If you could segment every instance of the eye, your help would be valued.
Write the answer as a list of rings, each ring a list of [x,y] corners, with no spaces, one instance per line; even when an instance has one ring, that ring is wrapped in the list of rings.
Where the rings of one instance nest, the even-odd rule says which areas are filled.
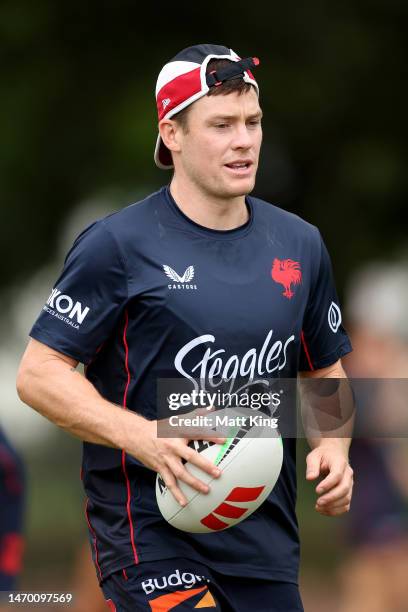
[[[261,124],[261,120],[259,119],[256,119],[249,121],[249,125],[253,127],[255,127]]]
[[[229,126],[228,125],[227,123],[218,123],[214,126],[217,128],[222,129],[224,129]]]

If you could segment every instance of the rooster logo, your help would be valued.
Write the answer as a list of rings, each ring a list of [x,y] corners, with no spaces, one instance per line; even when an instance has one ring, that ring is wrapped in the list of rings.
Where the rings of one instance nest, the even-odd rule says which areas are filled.
[[[294,294],[290,286],[300,284],[302,280],[302,275],[299,262],[289,259],[281,260],[275,257],[271,271],[271,277],[276,282],[283,285],[284,289],[283,294],[286,298],[291,299]]]
[[[170,266],[164,265],[163,266],[164,271],[167,277],[174,281],[178,283],[186,283],[192,280],[194,276],[194,266],[189,266],[185,271],[181,278]]]

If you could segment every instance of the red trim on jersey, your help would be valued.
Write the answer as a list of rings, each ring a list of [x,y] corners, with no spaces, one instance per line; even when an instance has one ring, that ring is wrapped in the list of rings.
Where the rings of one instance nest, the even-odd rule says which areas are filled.
[[[301,339],[303,347],[309,366],[311,371],[314,371],[315,367],[314,369],[310,356],[305,339],[303,330],[302,329],[301,335]]]
[[[126,569],[123,569],[122,572],[125,580],[128,581],[128,577],[127,574]]]
[[[128,360],[129,358],[129,352],[127,340],[128,317],[128,313],[126,309],[125,314],[125,323],[123,335],[123,342],[125,349],[125,368],[127,376],[127,381],[124,392],[123,401],[123,407],[127,408],[127,395],[130,382],[131,378],[130,373]]]
[[[179,75],[164,85],[158,93],[157,98],[157,108],[159,121],[172,110],[182,103],[201,91],[200,66],[188,72],[180,75]]]
[[[95,563],[97,567],[99,573],[100,581],[102,581],[102,574],[101,569],[99,565],[99,558],[98,553],[97,538],[96,534],[90,522],[90,521],[88,513],[88,506],[89,500],[88,498],[86,499],[85,512],[86,518],[89,529],[93,537],[94,542],[95,556]]]
[[[130,530],[130,537],[135,563],[139,563],[138,555],[136,549],[134,538],[134,531],[131,513],[131,491],[130,482],[126,468],[126,455],[124,450],[122,450],[122,468],[126,482],[127,494],[127,502],[126,506]],[[129,319],[127,309],[125,312],[125,323],[123,335],[123,342],[125,350],[125,369],[127,376],[127,381],[124,392],[123,401],[123,408],[127,410],[127,395],[130,382],[131,379],[128,360],[129,358],[129,353],[127,339],[127,332]]]
[[[110,599],[108,600],[106,600],[106,602],[108,606],[109,610],[111,610],[113,612],[117,612],[116,606],[115,606],[114,602]]]

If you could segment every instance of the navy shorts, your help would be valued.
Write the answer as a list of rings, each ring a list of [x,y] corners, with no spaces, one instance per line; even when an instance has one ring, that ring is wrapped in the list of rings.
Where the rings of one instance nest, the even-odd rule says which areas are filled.
[[[164,612],[168,611],[185,612],[194,610],[216,612],[304,612],[297,584],[253,578],[228,576],[215,571],[200,563],[183,559],[168,559],[141,563],[111,574],[103,581],[101,586],[110,609],[117,612]]]

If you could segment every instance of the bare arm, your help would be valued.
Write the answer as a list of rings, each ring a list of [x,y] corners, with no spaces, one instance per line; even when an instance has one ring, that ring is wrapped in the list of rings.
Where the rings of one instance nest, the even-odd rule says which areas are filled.
[[[315,437],[313,434],[313,427],[305,428],[309,445],[313,449],[328,441],[331,441],[340,446],[347,455],[351,442],[354,420],[352,417],[352,396],[348,384],[341,384],[339,390],[333,393],[331,397],[323,397],[321,401],[321,410],[322,428],[317,424]],[[314,379],[337,379],[335,380],[347,379],[347,376],[343,368],[340,359],[332,365],[328,367],[306,372],[301,372],[300,376],[305,382],[306,390],[308,385],[307,380]],[[311,406],[303,406],[303,412],[304,422],[307,423],[311,417],[317,416],[319,411],[318,398],[315,399]],[[334,434],[332,438],[327,435],[329,431]],[[308,386],[312,390],[313,386]]]
[[[186,501],[175,480],[179,478],[202,492],[208,492],[208,487],[189,473],[182,464],[181,458],[192,461],[203,470],[216,476],[220,473],[212,464],[187,445],[188,440],[180,438],[157,438],[157,421],[150,421],[132,411],[128,411],[104,399],[90,382],[77,371],[77,361],[31,338],[21,362],[17,379],[17,389],[20,399],[58,426],[82,440],[124,450],[138,459],[148,467],[160,473],[169,488],[180,503]],[[223,443],[224,439],[201,435],[201,438]]]
[[[316,486],[316,492],[319,496],[315,508],[319,513],[329,516],[334,516],[342,514],[350,509],[353,485],[353,471],[349,464],[348,457],[353,425],[353,417],[342,419],[338,429],[329,430],[338,437],[332,437],[307,435],[308,442],[312,450],[307,456],[306,460],[307,464],[306,476],[307,480],[314,480],[320,476],[325,478]],[[301,378],[326,378],[345,379],[346,375],[339,360],[330,367],[308,372],[301,373]],[[341,397],[337,397],[334,401],[341,401]],[[351,401],[347,397],[346,402]],[[341,392],[337,395],[341,396]]]
[[[117,448],[127,448],[129,444],[128,437],[128,428],[134,426],[137,431],[144,428],[146,419],[126,411],[104,399],[90,382],[76,370],[78,362],[73,359],[54,350],[40,342],[31,338],[21,362],[17,379],[17,389],[20,399],[58,426],[82,440]]]

